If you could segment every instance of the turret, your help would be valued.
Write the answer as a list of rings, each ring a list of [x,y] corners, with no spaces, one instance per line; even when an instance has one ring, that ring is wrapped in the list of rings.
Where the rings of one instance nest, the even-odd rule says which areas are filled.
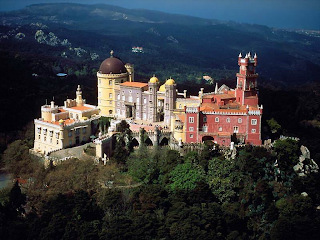
[[[158,78],[154,76],[149,80],[148,84],[150,96],[149,94],[149,119],[154,122],[157,122],[158,120],[157,107],[157,93],[159,82]]]
[[[255,61],[254,66],[257,66],[257,54],[255,52],[254,59],[254,63]]]
[[[125,68],[126,68],[129,75],[128,78],[129,76],[129,81],[132,82],[134,82],[134,65],[129,63],[127,63],[126,65],[125,63]]]
[[[82,93],[80,85],[78,85],[76,93],[76,105],[79,106],[83,106],[83,105],[85,101],[86,100],[82,99]]]

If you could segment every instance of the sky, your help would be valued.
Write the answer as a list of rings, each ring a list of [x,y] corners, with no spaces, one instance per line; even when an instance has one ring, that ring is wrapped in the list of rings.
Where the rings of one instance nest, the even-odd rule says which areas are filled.
[[[20,9],[28,5],[37,3],[68,2],[72,2],[86,4],[102,3],[120,6],[127,8],[134,8],[156,10],[171,13],[181,14],[225,21],[234,21],[242,23],[259,24],[278,28],[301,29],[320,30],[320,0],[0,0],[0,11],[8,11]]]

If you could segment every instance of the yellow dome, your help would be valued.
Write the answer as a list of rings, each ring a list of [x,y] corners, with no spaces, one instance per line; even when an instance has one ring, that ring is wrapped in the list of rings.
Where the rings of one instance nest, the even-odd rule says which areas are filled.
[[[164,84],[160,86],[159,91],[161,92],[165,92],[165,84]]]
[[[65,120],[61,119],[60,118],[59,123],[64,123],[64,121]]]
[[[175,83],[175,81],[171,78],[167,80],[165,84],[166,85],[174,85]]]
[[[153,76],[154,77],[150,78],[149,82],[152,83],[158,83],[159,81],[157,77]]]

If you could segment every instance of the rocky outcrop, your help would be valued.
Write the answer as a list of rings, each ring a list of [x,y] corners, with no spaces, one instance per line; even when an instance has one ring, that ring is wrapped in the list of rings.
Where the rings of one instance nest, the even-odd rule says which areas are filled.
[[[307,147],[306,147],[302,145],[300,149],[301,150],[301,154],[299,158],[299,163],[293,167],[294,171],[301,177],[304,177],[313,172],[317,173],[319,169],[318,165],[316,164],[314,160],[310,158],[310,152]]]

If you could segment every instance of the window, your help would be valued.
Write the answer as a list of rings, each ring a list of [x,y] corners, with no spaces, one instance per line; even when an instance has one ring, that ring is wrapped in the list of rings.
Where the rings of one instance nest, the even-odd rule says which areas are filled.
[[[133,102],[133,99],[131,95],[129,97],[129,102]]]
[[[242,123],[242,118],[238,118],[238,123]]]
[[[139,100],[140,100],[138,96],[136,100],[137,104],[139,104]]]
[[[194,117],[189,117],[189,123],[194,123]]]
[[[57,139],[59,139],[59,133],[55,133],[56,140]]]
[[[146,98],[144,98],[144,104],[148,103],[147,102]]]
[[[52,137],[53,135],[53,131],[51,131],[53,130],[49,131],[49,136]]]
[[[56,142],[57,146],[59,144],[59,140],[57,140]]]
[[[252,129],[251,132],[252,133],[256,133],[256,129]]]
[[[182,109],[182,104],[179,104],[179,109]]]
[[[219,126],[218,131],[222,131],[222,127],[220,127]]]
[[[83,139],[84,143],[86,141],[86,137],[84,135]]]
[[[190,138],[193,138],[193,134],[190,134]]]
[[[118,94],[117,97],[118,100],[120,100],[120,94]]]
[[[39,126],[37,129],[38,134],[41,134],[41,128]]]
[[[219,117],[216,117],[215,120],[215,122],[219,122]]]
[[[233,130],[235,130],[232,132],[237,133],[239,132],[239,127],[238,126],[234,126]]]
[[[44,141],[46,141],[46,135],[44,138]]]
[[[207,117],[205,117],[207,116],[203,117],[203,122],[207,122]]]
[[[203,132],[207,132],[208,130],[208,126],[203,126],[202,128]]]
[[[112,99],[113,95],[112,97],[112,93],[109,93],[109,99]]]
[[[86,131],[86,128],[83,128],[83,132],[85,135]]]
[[[109,86],[112,86],[112,80],[109,80]]]
[[[251,125],[257,125],[257,119],[251,119]]]
[[[41,137],[39,134],[38,137],[39,141]]]
[[[72,132],[71,129],[68,133],[68,136],[71,137],[72,136]]]
[[[194,127],[189,127],[189,131],[192,131],[190,132],[194,131]]]
[[[125,101],[125,95],[122,95],[122,101]]]
[[[47,129],[43,129],[43,134],[46,135],[47,135]]]
[[[50,143],[52,143],[52,138],[50,138]]]
[[[226,121],[228,123],[230,123],[230,118],[227,118]]]
[[[75,132],[76,135],[79,135],[80,132],[79,129],[76,129]]]
[[[72,144],[72,140],[70,138],[69,143],[70,147]]]

